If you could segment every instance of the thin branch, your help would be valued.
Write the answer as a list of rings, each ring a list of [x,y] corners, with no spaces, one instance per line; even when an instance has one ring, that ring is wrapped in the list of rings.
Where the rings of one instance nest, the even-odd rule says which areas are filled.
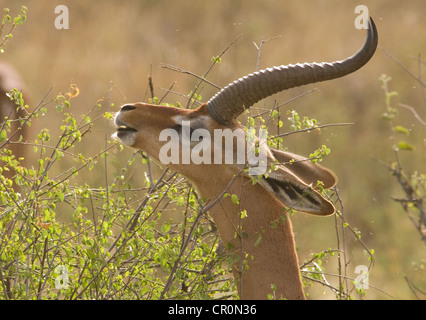
[[[220,195],[213,201],[209,204],[205,206],[200,210],[204,213],[205,213],[213,207],[217,202],[221,200],[227,191],[238,177],[240,176],[243,171],[244,173],[244,169],[243,169],[239,171],[230,182]]]
[[[242,35],[241,34],[238,36],[232,41],[231,42],[214,60],[208,69],[203,76],[199,83],[196,85],[194,90],[188,101],[187,107],[189,107],[189,104],[192,98],[197,91],[200,86],[204,80],[210,72],[215,65],[216,65],[216,61],[217,59],[222,57],[234,44],[240,39]]]
[[[409,110],[414,116],[422,125],[426,127],[426,122],[423,120],[421,118],[413,107],[410,106],[405,104],[399,103],[399,106]]]
[[[419,293],[422,295],[426,296],[426,292],[417,287],[415,284],[413,284],[411,280],[405,275],[404,274],[404,278],[408,285],[410,289],[416,298],[416,299],[421,300],[422,300],[422,298],[418,296],[418,292]]]
[[[279,104],[271,109],[267,109],[262,112],[258,114],[253,116],[253,118],[261,116],[265,115],[264,114],[272,112],[273,110],[277,110],[281,107],[286,105],[296,100],[305,96],[306,95],[311,93],[315,91],[320,91],[316,88],[313,88],[313,89],[306,91],[301,94],[294,97],[288,100],[283,103]],[[252,107],[251,110],[255,110],[257,108]]]
[[[167,64],[161,64],[160,66],[165,69],[171,70],[177,72],[190,75],[202,81],[203,82],[205,82],[218,89],[219,90],[223,89],[221,87],[206,79],[202,76],[200,76],[190,71],[180,68],[181,67],[174,66]]]
[[[413,73],[405,66],[398,60],[391,55],[387,50],[382,47],[380,47],[385,54],[393,61],[397,64],[405,71],[414,79],[423,87],[426,88],[426,84],[418,77]]]
[[[302,277],[310,281],[319,283],[320,284],[329,287],[333,292],[335,289],[332,285],[328,284],[327,284],[321,281],[302,274]],[[378,291],[384,294],[393,299],[395,299],[395,297],[379,288],[369,283],[369,287]],[[325,275],[338,277],[342,277],[343,276],[339,274],[325,273],[324,272]],[[323,272],[307,271],[303,271],[301,272],[311,273],[313,274],[318,273],[323,274]],[[356,281],[354,280],[357,280],[352,277],[346,277],[348,281],[349,280]],[[347,294],[347,298],[350,298],[349,294],[348,296]]]
[[[52,90],[53,89],[53,85],[46,93],[44,96],[33,111],[29,114],[21,124],[17,130],[11,134],[9,138],[4,142],[0,145],[0,149],[1,149],[10,142],[12,138],[16,135],[23,126],[27,124],[34,115],[41,107],[43,103]]]
[[[202,83],[205,82],[209,84],[219,90],[223,89],[219,86],[206,79],[206,77],[208,74],[216,64],[216,59],[221,58],[229,49],[242,35],[240,35],[232,41],[214,60],[208,69],[204,74],[205,75],[200,76],[190,71],[177,67],[166,64],[161,64],[161,67],[164,68],[172,70],[178,72],[191,75],[200,80],[196,85],[194,89],[189,97],[187,105],[187,108],[189,108],[189,105],[195,94]]]
[[[343,248],[341,251],[343,255],[343,276],[344,284],[342,284],[342,278],[339,277],[339,295],[341,296],[343,288],[345,289],[345,294],[348,294],[347,271],[347,267],[348,263],[347,264],[346,247],[345,222],[344,215],[344,207],[343,202],[338,191],[337,186],[335,186],[334,189],[340,208],[340,215],[335,214],[335,225],[337,242],[337,246],[340,252],[340,241],[339,234],[337,217],[339,216],[341,219],[341,226],[340,224],[342,235],[342,244]],[[342,265],[340,253],[338,253],[338,266],[339,274],[342,274]]]
[[[327,124],[315,126],[308,128],[297,130],[280,134],[275,136],[271,136],[270,139],[273,139],[278,137],[282,137],[294,134],[296,133],[307,132],[317,129],[328,127],[339,126],[347,126],[355,124],[353,123],[333,123],[331,124]]]
[[[300,266],[301,271],[305,271],[302,269],[304,268],[311,263],[316,259],[318,258],[315,254],[313,257],[304,263]],[[338,249],[331,249],[323,251],[323,253],[328,254],[330,254],[335,252],[339,252],[342,250]]]
[[[270,39],[264,40],[262,39],[259,45],[259,47],[253,40],[253,43],[258,51],[258,55],[256,67],[256,71],[260,70],[259,69],[261,55],[261,51],[263,46],[263,44],[281,37],[281,35],[279,35],[272,38],[268,38]]]
[[[152,78],[152,65],[151,63],[150,73],[148,77],[148,83],[151,95],[151,98],[154,98],[155,96],[154,92],[154,88]]]
[[[178,93],[173,91],[172,90],[176,83],[176,82],[177,81],[173,82],[169,88],[169,89],[160,88],[161,90],[165,90],[166,92],[163,96],[159,101],[160,105],[162,102],[166,97],[169,93]]]

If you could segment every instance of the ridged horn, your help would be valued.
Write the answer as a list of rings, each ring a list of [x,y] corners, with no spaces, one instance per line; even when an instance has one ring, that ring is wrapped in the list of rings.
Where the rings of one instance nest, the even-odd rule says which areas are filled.
[[[354,55],[344,60],[330,63],[307,63],[269,68],[250,74],[235,81],[228,85],[209,100],[207,104],[210,115],[219,123],[225,125],[255,103],[267,97],[284,90],[295,87],[312,83],[329,80],[341,77],[351,73],[359,69],[368,62],[373,55],[376,49],[378,41],[378,35],[374,20],[370,18],[366,41],[361,49]]]

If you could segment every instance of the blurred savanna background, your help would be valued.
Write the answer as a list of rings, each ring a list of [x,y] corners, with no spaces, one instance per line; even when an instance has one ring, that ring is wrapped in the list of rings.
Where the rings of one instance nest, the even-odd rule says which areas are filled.
[[[399,161],[408,174],[426,172],[426,127],[420,120],[426,121],[426,95],[421,80],[424,76],[426,47],[426,3],[422,0],[366,0],[362,2],[333,0],[315,1],[238,0],[228,1],[161,0],[39,1],[0,0],[0,8],[9,8],[11,15],[18,14],[22,4],[28,8],[27,21],[15,29],[0,58],[12,64],[19,72],[26,83],[30,107],[35,107],[51,91],[46,100],[53,99],[56,94],[67,92],[73,83],[79,88],[79,94],[72,99],[70,112],[77,116],[86,113],[99,103],[105,107],[102,111],[116,112],[122,103],[148,100],[152,97],[147,80],[150,74],[155,96],[161,98],[168,92],[163,102],[188,104],[188,95],[199,81],[195,76],[161,67],[167,64],[203,76],[211,65],[212,59],[233,43],[205,78],[221,87],[242,76],[263,68],[289,63],[333,61],[346,58],[356,52],[364,42],[365,32],[354,27],[356,5],[364,4],[376,23],[379,34],[379,46],[373,59],[359,71],[344,78],[297,88],[270,97],[266,103],[272,106],[275,100],[282,103],[309,92],[281,108],[281,118],[284,122],[283,132],[289,129],[287,110],[296,110],[300,115],[315,119],[321,124],[352,123],[284,137],[284,145],[292,152],[308,156],[312,151],[325,144],[332,151],[322,162],[339,176],[338,188],[346,221],[361,234],[363,245],[353,236],[346,237],[347,276],[356,278],[355,266],[371,264],[366,249],[374,251],[374,261],[369,272],[369,285],[365,299],[403,299],[426,298],[412,286],[426,290],[426,251],[425,242],[399,202],[392,199],[406,197],[401,187],[385,165],[395,161],[390,123],[382,118],[388,111],[380,77],[385,74],[393,78],[387,84],[390,91],[399,92],[391,100],[391,104],[398,112],[393,122],[409,130],[401,138],[414,150],[400,150]],[[296,213],[292,219],[300,261],[310,259],[310,253],[337,247],[335,217],[320,218]],[[90,136],[79,149],[89,158],[105,149],[105,138],[113,133],[112,122],[103,118],[92,129]],[[113,149],[109,156],[109,179],[114,179],[134,151]],[[53,136],[61,123],[54,111],[32,123],[35,132],[47,126]],[[55,29],[55,7],[66,4],[69,11],[69,30]],[[78,178],[94,186],[104,184],[106,171],[94,170]],[[204,83],[198,92],[203,102],[208,100],[218,89]],[[133,179],[145,180],[143,164],[132,168]],[[321,286],[310,293],[312,298],[332,298],[329,292],[324,295]],[[57,219],[66,219],[65,214],[58,212]],[[400,104],[413,107],[417,115]],[[29,154],[28,159],[37,159],[35,154]]]

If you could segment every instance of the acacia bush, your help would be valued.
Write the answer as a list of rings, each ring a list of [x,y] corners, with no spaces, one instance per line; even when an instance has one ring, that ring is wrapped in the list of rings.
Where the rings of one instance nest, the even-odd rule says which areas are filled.
[[[69,111],[72,99],[78,91],[75,86],[68,92],[57,96],[48,103],[41,102],[36,109],[20,122],[28,122],[38,117],[48,117],[49,105],[54,104],[63,118],[58,137],[54,138],[48,128],[43,128],[33,143],[26,142],[24,147],[32,147],[38,159],[35,167],[27,168],[20,165],[20,159],[15,159],[6,149],[2,149],[3,170],[12,170],[16,172],[13,181],[2,176],[0,189],[1,209],[0,231],[1,297],[5,299],[61,298],[66,299],[122,299],[195,298],[206,298],[214,294],[228,291],[232,287],[227,270],[219,264],[223,259],[218,239],[210,220],[202,210],[202,204],[188,182],[175,173],[165,170],[158,180],[147,179],[142,187],[131,187],[126,181],[125,174],[130,167],[148,161],[140,152],[135,152],[121,171],[120,175],[103,188],[75,182],[80,175],[104,169],[102,160],[109,161],[109,150],[123,148],[116,143],[107,140],[105,149],[90,158],[74,150],[80,143],[90,143],[90,130],[97,121],[111,121],[112,113],[106,112],[93,121],[89,114],[80,116],[78,121]],[[163,214],[169,206],[180,208],[182,221],[178,222],[165,218]],[[22,108],[24,102],[20,93],[15,90],[11,96]],[[71,221],[65,222],[57,218],[58,212],[65,213]],[[68,168],[51,176],[63,161]],[[94,111],[102,105],[96,104]]]

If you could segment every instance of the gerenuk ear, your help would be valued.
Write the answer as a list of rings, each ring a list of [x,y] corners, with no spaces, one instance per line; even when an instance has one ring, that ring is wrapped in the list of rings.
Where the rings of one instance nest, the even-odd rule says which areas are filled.
[[[332,188],[337,182],[337,178],[335,174],[330,170],[318,164],[314,164],[307,158],[291,153],[273,149],[271,149],[272,154],[278,161],[278,163],[284,165],[304,182],[309,185],[316,186],[318,181],[322,181],[324,189]]]
[[[333,214],[335,211],[333,204],[327,200],[310,186],[305,183],[284,166],[279,165],[277,170],[275,170],[266,178],[261,179],[260,183],[265,189],[273,194],[287,207],[294,210],[311,214],[325,216]]]

